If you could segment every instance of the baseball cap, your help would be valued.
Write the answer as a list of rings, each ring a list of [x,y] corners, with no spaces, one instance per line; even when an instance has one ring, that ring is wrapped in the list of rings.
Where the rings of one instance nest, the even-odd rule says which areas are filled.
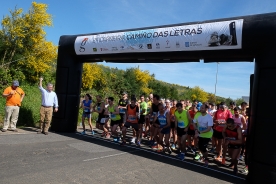
[[[202,105],[202,103],[200,101],[197,105],[197,108],[199,111]]]
[[[170,103],[170,99],[169,101],[168,99],[164,102],[169,103]]]
[[[13,86],[19,86],[19,82],[16,80],[15,79],[12,83]]]

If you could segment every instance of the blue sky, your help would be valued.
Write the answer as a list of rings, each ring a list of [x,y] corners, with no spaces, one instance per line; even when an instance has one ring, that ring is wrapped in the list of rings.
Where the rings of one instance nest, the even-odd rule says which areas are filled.
[[[257,14],[263,13],[276,12],[276,4],[275,0],[248,0],[244,1],[232,0],[195,0],[191,1],[177,0],[171,0],[167,1],[161,0],[80,0],[42,0],[36,2],[48,4],[48,13],[53,14],[53,27],[45,28],[47,35],[47,40],[51,41],[58,45],[60,35],[70,35],[92,33],[154,26],[183,23],[232,17]],[[122,69],[139,66],[141,70],[148,70],[156,75],[156,79],[168,82],[191,87],[199,86],[208,92],[214,93],[215,89],[217,63],[207,63],[199,62],[197,63],[178,63],[158,64],[154,63],[144,64],[133,63],[129,64],[102,63],[105,65]],[[219,63],[218,70],[217,95],[225,97],[238,98],[249,95],[249,78],[250,74],[254,73],[254,62],[245,62],[237,63]],[[9,14],[8,10],[16,6],[23,9],[25,13],[31,5],[32,0],[10,0],[1,3],[0,10],[0,15],[3,16]]]

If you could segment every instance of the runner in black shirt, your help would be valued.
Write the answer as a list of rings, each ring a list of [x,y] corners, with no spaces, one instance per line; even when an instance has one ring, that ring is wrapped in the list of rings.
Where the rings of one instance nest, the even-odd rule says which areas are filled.
[[[126,107],[129,103],[128,96],[129,95],[125,92],[122,93],[122,97],[119,101],[118,106],[121,118],[121,120],[119,121],[121,121],[119,125],[122,131],[122,127],[123,127],[126,120],[125,114],[126,112]]]
[[[156,117],[159,110],[158,108],[160,97],[157,95],[153,95],[153,101],[150,111],[150,116],[152,120],[151,120],[153,125],[151,127],[151,136],[150,145],[151,145],[153,149],[157,149],[158,148],[158,144],[157,144],[159,140],[158,139],[159,132],[159,128],[156,128],[153,123],[155,122],[153,122],[155,115]],[[157,121],[154,123],[158,124],[159,122]]]
[[[107,124],[108,120],[106,115],[104,115],[105,109],[105,105],[103,101],[101,96],[99,95],[96,96],[97,102],[94,106],[94,112],[97,112],[99,114],[98,117],[97,121],[96,122],[96,127],[101,130],[103,130],[102,136],[108,137],[109,136]]]

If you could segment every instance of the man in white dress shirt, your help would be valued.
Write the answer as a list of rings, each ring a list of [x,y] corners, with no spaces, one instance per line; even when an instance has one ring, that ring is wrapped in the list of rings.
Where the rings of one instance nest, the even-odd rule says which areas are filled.
[[[42,87],[42,83],[43,79],[42,76],[39,80],[39,88],[41,92],[42,96],[42,101],[40,111],[40,129],[38,132],[38,134],[42,133],[46,135],[48,135],[48,129],[49,129],[52,118],[53,108],[54,106],[54,112],[57,112],[58,110],[58,99],[56,94],[53,90],[53,84],[49,83],[47,85],[47,89],[45,89]]]

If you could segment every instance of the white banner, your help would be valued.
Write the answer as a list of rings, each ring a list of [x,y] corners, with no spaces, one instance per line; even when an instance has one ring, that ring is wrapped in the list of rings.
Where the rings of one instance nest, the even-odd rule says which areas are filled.
[[[75,41],[75,51],[77,55],[105,54],[122,53],[156,52],[185,51],[211,50],[232,49],[242,49],[242,33],[243,19],[236,20],[217,22],[189,25],[182,25],[171,27],[158,28],[143,30],[110,33],[82,36],[78,36]]]

